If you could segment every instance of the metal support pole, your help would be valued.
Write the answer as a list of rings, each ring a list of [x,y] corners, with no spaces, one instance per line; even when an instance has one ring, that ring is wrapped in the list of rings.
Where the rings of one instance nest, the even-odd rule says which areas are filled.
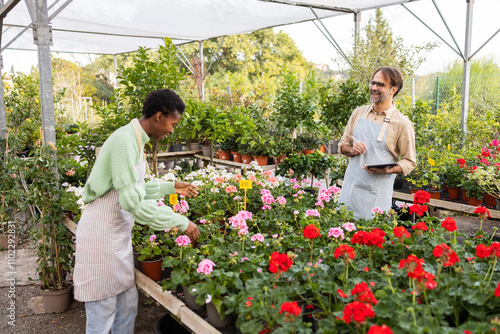
[[[438,108],[439,110],[439,106],[440,100],[439,102],[440,90],[440,78],[441,77],[437,76],[436,81],[436,92],[435,101],[436,99],[435,106],[435,112],[437,115]]]
[[[413,75],[411,82],[411,88],[412,104],[412,108],[416,107],[415,106],[415,78]]]
[[[204,84],[204,65],[203,46],[203,41],[199,41],[199,49],[200,65],[200,69],[201,75],[199,79],[200,80],[201,90],[201,101],[205,101]]]
[[[461,125],[462,135],[463,135],[462,142],[462,146],[464,146],[466,140],[467,132],[467,127],[468,111],[469,103],[470,69],[471,42],[472,36],[473,3],[474,5],[475,0],[466,0],[467,4],[465,37],[464,58],[463,74],[462,95]]]
[[[117,63],[117,59],[116,54],[113,54],[114,66],[115,83],[115,88],[118,88],[119,83],[118,80]]]
[[[0,138],[2,139],[6,139],[7,128],[6,121],[6,115],[4,98],[3,85],[3,77],[2,73],[3,65],[3,56],[0,51]],[[0,18],[0,48],[1,46],[1,42],[3,27],[3,18]],[[1,0],[0,0],[0,4],[3,8],[4,2],[5,1]],[[0,147],[0,152],[2,152],[4,147]]]
[[[34,41],[37,46],[39,70],[40,98],[42,113],[42,121],[44,137],[44,143],[56,143],[54,105],[51,65],[50,45],[52,45],[51,29],[48,20],[47,0],[35,0],[36,20],[33,24]]]
[[[361,12],[360,13],[359,11],[354,13],[355,30],[354,31],[354,54],[356,57],[358,42],[359,42],[360,30]]]

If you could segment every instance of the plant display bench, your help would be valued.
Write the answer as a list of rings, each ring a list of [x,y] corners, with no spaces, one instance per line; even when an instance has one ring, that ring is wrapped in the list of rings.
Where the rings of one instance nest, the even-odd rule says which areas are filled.
[[[469,213],[473,214],[477,206],[472,206],[464,204],[451,202],[451,201],[440,200],[434,199],[430,199],[429,204],[433,207],[437,209],[442,209],[460,212]],[[413,195],[406,193],[394,191],[392,197],[394,199],[401,200],[407,202],[413,202]],[[500,219],[500,211],[491,209],[489,209],[490,214],[492,218],[496,219]],[[343,180],[338,180],[336,184],[342,188]]]
[[[252,168],[248,164],[231,161],[214,158],[213,159],[214,164],[219,165],[236,168],[242,169],[247,169]],[[210,157],[197,154],[193,156],[198,159],[200,159],[208,163],[212,160],[211,159]],[[273,170],[275,169],[275,165],[273,164],[271,165],[261,166],[263,170]]]
[[[182,322],[182,324],[194,333],[199,334],[220,334],[220,332],[186,306],[185,303],[180,300],[170,293],[163,291],[161,286],[138,270],[135,268],[135,277],[137,288],[146,295],[154,299]],[[64,225],[74,234],[76,233],[77,225],[70,218],[63,218]]]
[[[196,154],[197,154],[201,153],[201,149],[199,150],[184,151],[172,152],[162,152],[157,154],[157,160],[159,161],[175,159],[184,158],[194,158]]]

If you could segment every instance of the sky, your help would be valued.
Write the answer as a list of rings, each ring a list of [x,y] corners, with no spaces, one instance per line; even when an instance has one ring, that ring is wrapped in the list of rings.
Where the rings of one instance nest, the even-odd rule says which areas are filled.
[[[420,45],[429,42],[440,42],[439,46],[427,55],[427,60],[417,70],[416,74],[421,75],[438,71],[442,71],[455,60],[460,59],[458,55],[442,42],[428,29],[401,6],[391,6],[383,9],[384,17],[388,22],[394,36],[401,37],[405,46]],[[282,30],[289,34],[303,53],[306,59],[315,63],[323,63],[329,65],[333,69],[339,69],[336,51],[312,22],[305,22],[276,28],[277,31]],[[497,17],[500,12],[500,0],[475,0],[474,5],[472,40],[472,54],[500,28],[500,22]],[[466,0],[435,0],[456,40],[460,50],[464,50],[465,36]],[[344,52],[348,51],[352,48],[354,31],[354,18],[352,14],[348,14],[322,20]],[[431,0],[422,0],[406,5],[410,9],[454,47],[456,47]],[[37,66],[37,54],[33,51],[21,51],[7,50],[3,52],[4,72],[10,72],[13,65],[15,71],[29,73],[31,66]],[[472,58],[493,57],[500,67],[500,33]],[[84,64],[88,62],[89,55],[54,54],[54,56],[63,58]],[[370,16],[374,16],[375,11],[366,11],[361,14],[361,29],[367,24]]]

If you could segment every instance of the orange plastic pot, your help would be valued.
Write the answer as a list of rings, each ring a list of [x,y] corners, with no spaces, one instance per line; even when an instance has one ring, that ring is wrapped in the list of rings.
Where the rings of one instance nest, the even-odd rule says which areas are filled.
[[[158,260],[148,261],[141,261],[142,271],[143,273],[154,281],[157,281],[161,279],[161,268],[163,260],[163,258],[162,258]]]
[[[269,157],[267,156],[254,156],[254,158],[257,162],[259,166],[265,166],[269,163],[268,162]]]
[[[218,153],[219,155],[219,159],[226,160],[230,160],[230,151],[228,150],[219,150]]]
[[[231,154],[232,152],[234,162],[238,162],[241,163],[242,161],[242,156],[241,154],[237,152],[231,151]]]
[[[240,155],[242,156],[242,163],[244,163],[248,164],[253,161],[253,156],[251,155],[245,154]]]

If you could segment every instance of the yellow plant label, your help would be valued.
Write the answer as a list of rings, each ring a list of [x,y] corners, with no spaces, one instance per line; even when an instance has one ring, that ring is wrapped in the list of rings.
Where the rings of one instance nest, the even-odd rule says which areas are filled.
[[[176,194],[173,194],[169,195],[169,203],[172,205],[174,205],[178,203],[178,195]]]
[[[451,147],[449,143],[447,147],[449,152],[450,150],[451,152]]]
[[[431,166],[435,166],[435,160],[431,158],[428,158],[428,161]]]
[[[239,183],[239,188],[242,189],[251,189],[252,187],[252,180],[240,180]]]

